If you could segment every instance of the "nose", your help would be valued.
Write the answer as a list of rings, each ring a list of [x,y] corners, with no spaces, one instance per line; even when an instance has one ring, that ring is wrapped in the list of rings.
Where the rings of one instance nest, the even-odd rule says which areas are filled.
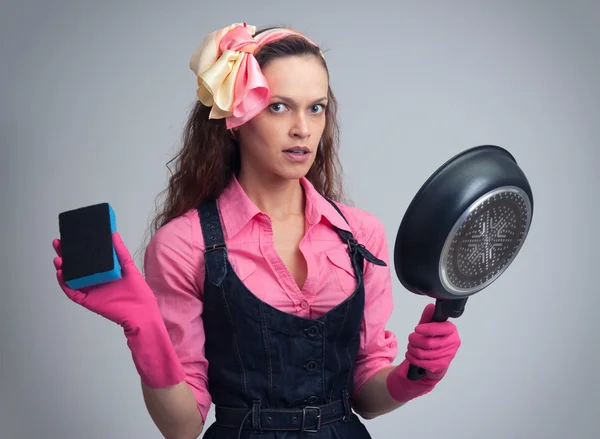
[[[293,137],[304,139],[310,135],[310,129],[308,121],[306,115],[302,114],[298,114],[294,119],[290,132],[290,135]]]

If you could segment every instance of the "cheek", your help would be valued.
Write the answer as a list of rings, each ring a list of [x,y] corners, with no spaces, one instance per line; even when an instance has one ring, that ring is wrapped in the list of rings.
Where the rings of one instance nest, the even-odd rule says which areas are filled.
[[[275,154],[281,150],[281,145],[285,143],[285,138],[280,129],[277,129],[277,124],[271,123],[260,126],[257,124],[246,130],[244,134],[242,147],[248,158],[253,157],[252,161],[265,162],[269,162]]]
[[[267,114],[262,113],[247,123],[248,125],[247,129],[252,137],[256,140],[264,142],[275,137],[273,136],[281,135],[282,127],[282,123],[275,118],[271,117]]]
[[[326,120],[324,116],[322,117],[316,118],[316,120],[313,126],[313,132],[320,138],[324,131],[326,123]]]
[[[270,124],[266,123],[257,116],[255,119],[248,122],[239,130],[246,149],[255,151],[265,148],[258,148],[257,145],[264,145],[265,141],[271,137],[269,134]]]

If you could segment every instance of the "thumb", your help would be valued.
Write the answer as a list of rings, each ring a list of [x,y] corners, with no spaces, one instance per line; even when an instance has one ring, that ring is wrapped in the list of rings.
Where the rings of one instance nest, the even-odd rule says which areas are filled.
[[[129,251],[118,232],[114,232],[112,236],[113,238],[113,243],[117,257],[122,268],[127,271],[130,267],[135,265],[132,257]]]
[[[432,320],[435,310],[435,304],[428,304],[425,308],[420,319],[419,324],[430,323]]]

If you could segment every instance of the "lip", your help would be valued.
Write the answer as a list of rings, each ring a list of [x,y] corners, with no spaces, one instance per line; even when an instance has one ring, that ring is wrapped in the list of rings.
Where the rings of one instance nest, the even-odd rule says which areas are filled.
[[[308,153],[310,153],[310,149],[308,147],[302,146],[292,146],[294,147],[287,148],[283,150],[283,152],[292,151],[302,151]]]
[[[300,146],[295,146],[283,150],[282,152],[287,159],[294,163],[306,163],[311,156],[311,152],[308,147]],[[294,151],[301,151],[304,153],[292,152]]]

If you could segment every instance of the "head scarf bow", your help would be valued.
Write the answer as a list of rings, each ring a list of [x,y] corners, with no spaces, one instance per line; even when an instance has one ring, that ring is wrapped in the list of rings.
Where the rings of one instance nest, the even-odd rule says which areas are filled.
[[[262,111],[267,106],[271,96],[268,85],[254,56],[255,51],[263,45],[290,35],[302,35],[294,30],[282,28],[272,29],[261,33],[255,38],[256,27],[241,23],[237,23],[209,34],[198,49],[194,52],[190,61],[190,67],[197,76],[197,97],[206,107],[212,107],[209,117],[215,119],[226,118],[226,127],[230,129],[240,126]]]

